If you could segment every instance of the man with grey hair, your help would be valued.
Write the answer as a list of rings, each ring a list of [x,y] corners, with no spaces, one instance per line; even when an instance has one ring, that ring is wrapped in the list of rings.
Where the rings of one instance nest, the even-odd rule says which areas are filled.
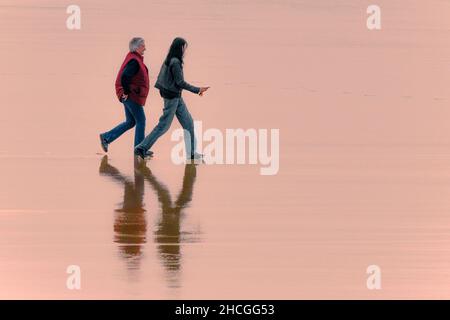
[[[122,135],[123,133],[136,126],[135,133],[134,146],[138,145],[143,139],[145,135],[145,123],[146,119],[143,107],[144,107],[149,90],[149,82],[148,69],[143,61],[143,56],[146,49],[144,39],[139,37],[133,37],[129,43],[129,52],[126,56],[117,75],[115,86],[117,98],[124,105],[125,113],[125,121],[109,131],[104,133],[100,134],[100,138],[101,146],[104,152],[108,152],[108,145]],[[146,155],[151,156],[151,151]]]

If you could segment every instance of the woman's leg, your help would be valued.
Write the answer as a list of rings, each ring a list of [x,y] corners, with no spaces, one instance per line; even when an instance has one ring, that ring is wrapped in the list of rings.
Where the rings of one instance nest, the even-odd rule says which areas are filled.
[[[146,151],[150,149],[159,137],[165,133],[169,129],[178,106],[180,98],[175,98],[173,99],[164,99],[164,105],[163,114],[160,118],[158,123],[149,135],[146,136],[143,141],[138,144],[135,149],[140,149]]]
[[[121,123],[111,130],[105,133],[101,134],[101,137],[106,140],[107,144],[111,143],[119,137],[125,132],[130,129],[134,127],[136,122],[135,121],[133,116],[130,110],[129,111],[128,103],[126,100],[124,103],[125,115],[126,119],[125,122]]]
[[[194,154],[196,150],[196,141],[194,129],[194,124],[193,119],[187,108],[187,107],[182,98],[180,98],[180,102],[178,107],[176,113],[177,118],[184,130],[184,135],[186,147],[186,156],[188,157]]]

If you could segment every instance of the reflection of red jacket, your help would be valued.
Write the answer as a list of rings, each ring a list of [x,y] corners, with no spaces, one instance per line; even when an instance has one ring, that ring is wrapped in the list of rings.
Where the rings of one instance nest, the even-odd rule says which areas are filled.
[[[124,90],[121,83],[121,77],[124,69],[127,64],[130,60],[135,59],[139,64],[139,70],[132,78],[130,82],[130,92],[128,98],[139,105],[144,106],[146,101],[147,96],[149,92],[149,82],[148,69],[145,65],[143,61],[143,56],[135,52],[129,52],[126,57],[118,73],[115,84],[116,94],[120,102]]]

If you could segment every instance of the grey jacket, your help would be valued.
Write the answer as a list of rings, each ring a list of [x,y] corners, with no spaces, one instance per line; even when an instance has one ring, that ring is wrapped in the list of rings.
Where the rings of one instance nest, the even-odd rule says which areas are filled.
[[[159,89],[166,90],[178,95],[181,95],[181,91],[184,89],[197,94],[200,92],[200,88],[192,85],[188,83],[184,80],[183,69],[180,59],[174,57],[171,60],[168,67],[164,62],[161,68],[156,82],[155,87]]]

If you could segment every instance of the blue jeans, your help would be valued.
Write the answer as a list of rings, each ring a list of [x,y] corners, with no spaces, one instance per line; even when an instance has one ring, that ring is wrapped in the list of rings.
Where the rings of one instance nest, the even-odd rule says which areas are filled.
[[[146,119],[143,107],[136,103],[130,100],[126,100],[123,104],[124,104],[125,114],[126,120],[111,130],[107,132],[102,134],[103,138],[106,139],[107,143],[111,143],[123,134],[123,133],[136,126],[135,133],[134,146],[138,145],[144,138],[145,134],[145,127]]]
[[[175,115],[185,131],[186,152],[192,154],[195,152],[196,142],[194,131],[194,125],[192,117],[187,108],[182,97],[177,98],[168,99],[164,99],[164,104],[163,115],[160,117],[159,122],[149,135],[148,134],[145,138],[136,148],[142,149],[146,151],[150,149],[159,137],[163,135],[170,127]],[[190,134],[186,135],[186,130]]]

